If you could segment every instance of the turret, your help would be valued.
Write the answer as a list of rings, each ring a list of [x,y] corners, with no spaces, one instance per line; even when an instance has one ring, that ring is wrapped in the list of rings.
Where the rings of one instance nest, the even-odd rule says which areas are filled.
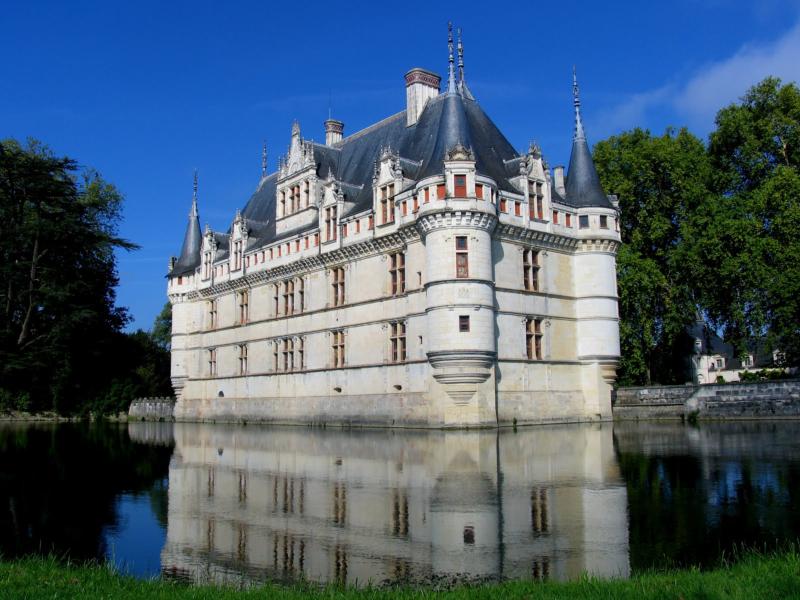
[[[170,276],[178,276],[193,272],[200,264],[200,253],[202,237],[200,227],[197,197],[197,173],[195,170],[193,188],[193,197],[188,222],[180,255],[174,263],[170,272]]]
[[[611,418],[610,392],[615,378],[620,353],[618,308],[616,278],[616,253],[620,240],[616,227],[617,211],[603,190],[590,153],[582,121],[577,78],[573,70],[573,98],[575,110],[575,130],[565,190],[565,202],[578,209],[578,227],[579,245],[574,256],[574,283],[576,303],[578,358],[583,364],[582,385],[587,404],[587,413],[602,419]]]

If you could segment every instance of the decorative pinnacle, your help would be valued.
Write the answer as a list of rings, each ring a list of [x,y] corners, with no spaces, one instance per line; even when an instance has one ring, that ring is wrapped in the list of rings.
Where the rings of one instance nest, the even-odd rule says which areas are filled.
[[[456,91],[456,86],[454,68],[453,41],[453,36],[452,23],[448,21],[448,45],[449,59],[448,57],[449,65],[448,92],[449,93]]]
[[[580,110],[580,104],[579,89],[575,66],[573,66],[573,99],[575,111],[575,132],[574,139],[585,139],[585,133],[583,127]]]
[[[462,31],[460,27],[457,30],[458,66],[458,80],[460,83],[464,81],[464,65],[463,56]]]
[[[264,140],[262,150],[262,161],[261,165],[262,169],[262,177],[266,177],[267,173],[267,146]]]
[[[189,215],[190,218],[197,217],[199,213],[198,212],[197,199],[198,201],[198,173],[197,169],[194,169],[193,184],[193,195],[191,209]]]

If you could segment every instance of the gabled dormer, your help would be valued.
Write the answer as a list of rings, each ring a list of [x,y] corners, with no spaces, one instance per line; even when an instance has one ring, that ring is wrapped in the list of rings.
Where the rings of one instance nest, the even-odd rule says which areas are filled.
[[[525,199],[529,221],[549,221],[551,202],[548,168],[538,144],[532,141],[527,152],[520,161],[519,175],[511,181],[522,193]]]
[[[326,177],[320,184],[320,188],[321,200],[319,204],[319,212],[318,216],[320,231],[320,235],[322,243],[329,243],[339,240],[339,220],[343,212],[345,199],[341,183],[336,178],[330,169]]]
[[[404,177],[399,154],[388,146],[381,149],[379,156],[374,165],[372,182],[373,186],[373,209],[377,226],[395,222],[395,206],[394,202],[395,196],[401,192],[404,186]]]
[[[292,135],[289,149],[286,155],[279,160],[278,169],[278,177],[276,193],[276,232],[279,233],[296,227],[307,220],[302,218],[296,224],[294,219],[286,220],[287,218],[317,206],[318,191],[317,186],[316,162],[313,141],[302,140],[299,123],[295,122],[292,127]]]
[[[476,172],[474,151],[469,147],[459,142],[446,151],[444,161],[444,172],[447,197],[460,199],[476,197],[476,183],[475,178]]]
[[[247,247],[248,233],[247,220],[242,216],[241,212],[238,208],[231,228],[230,247],[230,254],[229,258],[230,264],[230,273],[243,271],[244,265],[244,253]]]
[[[207,280],[213,278],[214,272],[214,264],[216,257],[218,246],[216,237],[207,223],[203,236],[201,249],[202,253],[202,279]]]

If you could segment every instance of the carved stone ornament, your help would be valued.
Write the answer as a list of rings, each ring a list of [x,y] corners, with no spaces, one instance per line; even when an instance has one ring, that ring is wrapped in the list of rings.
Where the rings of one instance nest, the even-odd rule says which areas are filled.
[[[462,160],[475,161],[474,154],[471,148],[466,147],[459,141],[452,147],[445,152],[445,160],[451,161]]]

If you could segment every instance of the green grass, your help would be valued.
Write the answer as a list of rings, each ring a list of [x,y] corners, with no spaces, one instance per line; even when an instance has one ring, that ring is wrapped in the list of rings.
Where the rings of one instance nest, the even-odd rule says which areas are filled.
[[[601,580],[587,577],[575,582],[512,582],[460,587],[446,591],[418,588],[380,589],[359,589],[330,586],[317,587],[309,585],[287,586],[270,585],[242,590],[206,586],[195,587],[159,580],[139,580],[119,574],[107,566],[63,564],[54,559],[34,558],[0,563],[0,598],[14,598],[215,599],[248,600],[252,598],[272,598],[286,600],[297,598],[351,599],[355,600],[382,599],[442,598],[455,600],[461,598],[517,598],[524,599],[579,598],[682,599],[699,598],[768,599],[800,598],[800,552],[793,550],[768,555],[749,553],[735,562],[710,571],[693,569],[655,572],[637,575],[627,580]]]

